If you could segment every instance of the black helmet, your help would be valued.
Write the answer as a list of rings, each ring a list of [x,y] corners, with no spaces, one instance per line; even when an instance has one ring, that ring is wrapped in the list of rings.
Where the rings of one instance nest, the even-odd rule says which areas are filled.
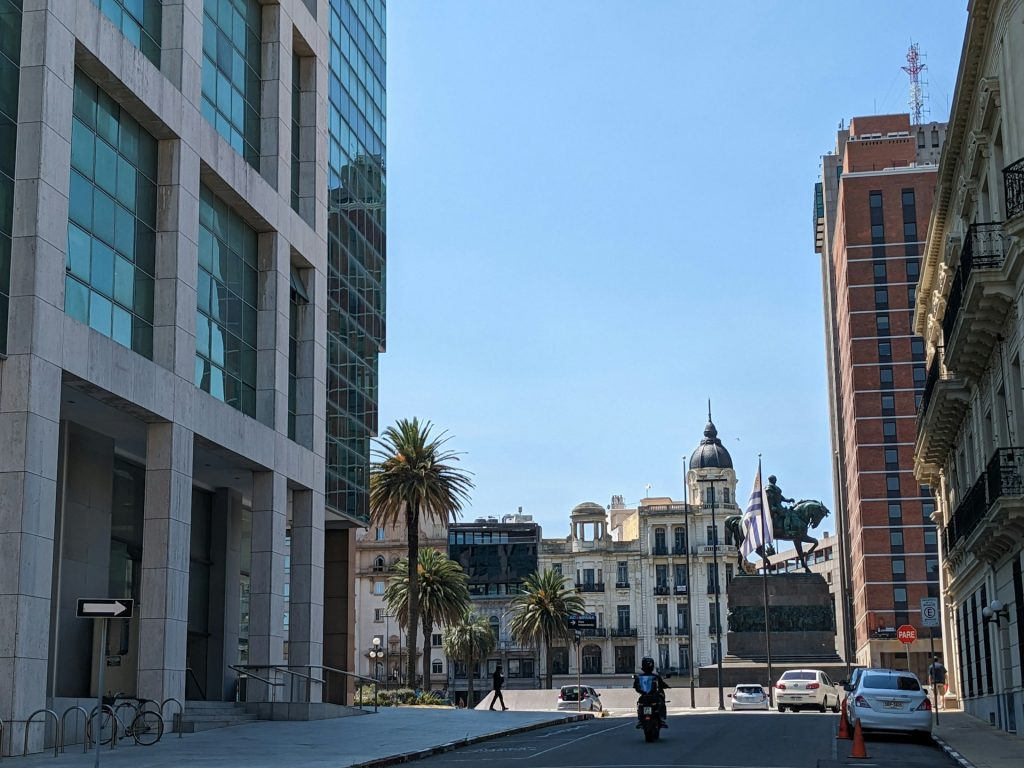
[[[655,663],[653,658],[649,657],[644,657],[641,662],[641,668],[642,672],[649,674],[653,672],[655,668]]]

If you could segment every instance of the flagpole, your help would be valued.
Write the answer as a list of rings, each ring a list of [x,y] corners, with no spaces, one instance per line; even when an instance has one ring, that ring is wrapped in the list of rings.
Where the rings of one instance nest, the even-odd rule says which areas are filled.
[[[765,634],[769,704],[772,705],[773,677],[770,631],[769,604],[768,575],[768,567],[769,563],[766,518],[770,513],[770,509],[765,509],[763,491],[763,483],[761,469],[761,457],[759,453],[759,461],[757,474],[762,512],[761,516],[762,538],[762,550],[763,564],[762,571],[765,624]]]
[[[683,457],[684,477],[684,514],[685,542],[687,550],[685,563],[687,587],[687,624],[689,659],[690,686],[690,697],[691,709],[695,709],[695,683],[694,679],[695,665],[694,642],[692,628],[692,607],[689,589],[691,584],[690,561],[690,554],[692,550],[690,546],[689,512],[688,497],[688,464],[685,456]]]

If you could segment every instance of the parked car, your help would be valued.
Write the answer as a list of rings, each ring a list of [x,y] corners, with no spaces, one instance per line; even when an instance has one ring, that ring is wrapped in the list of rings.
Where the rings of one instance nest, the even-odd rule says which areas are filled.
[[[564,685],[560,688],[557,705],[557,710],[576,710],[578,701],[580,709],[588,711],[599,711],[603,709],[599,693],[591,686]],[[579,698],[582,691],[582,699]]]
[[[821,712],[830,709],[834,712],[839,712],[840,704],[840,691],[822,670],[808,669],[785,671],[775,685],[775,699],[779,713],[790,709],[797,711],[804,708],[814,708]]]
[[[769,710],[769,696],[760,684],[738,684],[729,696],[732,702],[731,707],[732,711],[743,710]]]
[[[847,703],[847,715],[852,724],[859,718],[863,730],[907,732],[925,736],[930,735],[932,727],[932,706],[926,692],[915,675],[909,671],[888,669],[867,669],[859,676],[856,688],[850,693]]]

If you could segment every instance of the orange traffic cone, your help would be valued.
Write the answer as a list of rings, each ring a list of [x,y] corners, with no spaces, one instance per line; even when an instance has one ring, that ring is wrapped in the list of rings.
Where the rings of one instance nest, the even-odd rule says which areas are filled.
[[[861,725],[859,717],[855,722],[853,741],[852,747],[849,758],[868,758],[869,756],[866,751]]]
[[[840,722],[837,738],[843,740],[851,740],[851,735],[847,719],[847,706],[846,699],[844,698],[841,705]]]

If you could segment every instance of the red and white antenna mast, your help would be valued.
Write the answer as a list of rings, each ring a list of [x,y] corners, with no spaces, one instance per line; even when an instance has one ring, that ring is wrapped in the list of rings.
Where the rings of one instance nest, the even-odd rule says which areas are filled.
[[[918,44],[911,42],[906,57],[907,65],[900,68],[910,76],[909,105],[913,124],[921,124],[924,110],[925,97],[922,85],[927,85],[921,81],[920,75],[928,66],[922,62],[922,57]]]

